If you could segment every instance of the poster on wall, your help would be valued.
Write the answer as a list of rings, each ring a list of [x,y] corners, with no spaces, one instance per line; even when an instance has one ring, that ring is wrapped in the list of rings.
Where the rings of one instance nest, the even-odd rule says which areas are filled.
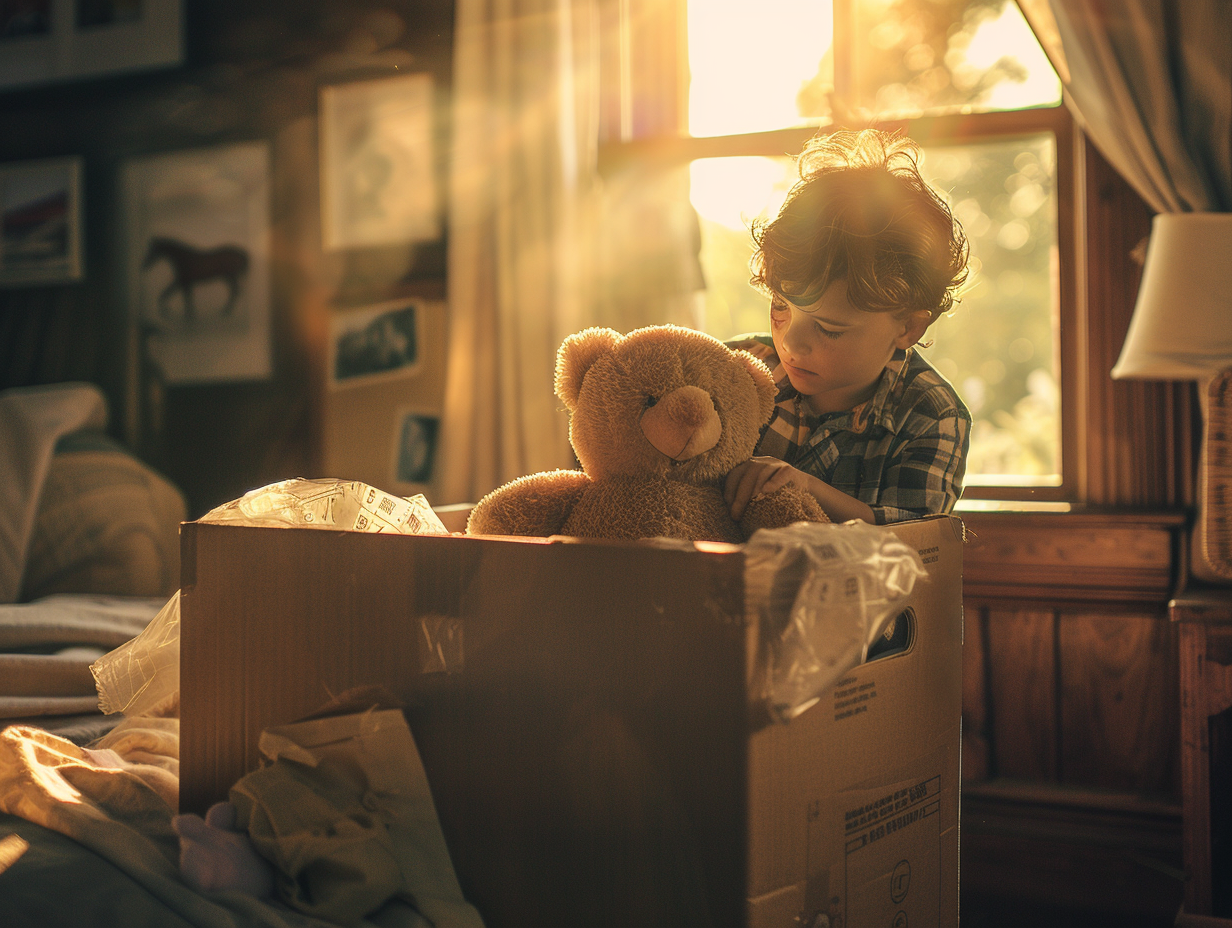
[[[0,0],[0,89],[30,86],[177,65],[183,62],[183,19],[182,0]]]
[[[319,101],[322,241],[326,249],[356,248],[438,239],[441,231],[433,149],[433,82],[430,74],[412,74],[322,87]]]
[[[265,379],[271,375],[269,248],[269,147],[264,141],[171,153],[127,162],[122,177],[130,313],[144,340],[148,358],[158,366],[167,384]]]
[[[81,279],[82,273],[81,158],[65,158],[0,164],[0,287],[15,287],[63,283]]]
[[[416,374],[419,364],[418,305],[414,299],[384,303],[338,312],[333,315],[330,345],[330,384],[335,387],[347,387],[368,384],[374,381]]]

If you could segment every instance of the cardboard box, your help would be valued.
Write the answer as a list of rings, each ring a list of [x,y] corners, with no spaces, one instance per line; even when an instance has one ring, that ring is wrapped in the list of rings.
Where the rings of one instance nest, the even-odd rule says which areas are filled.
[[[957,925],[961,682],[961,521],[939,517],[886,528],[919,550],[930,575],[917,583],[907,606],[914,632],[907,652],[854,668],[816,705],[786,724],[767,722],[756,697],[756,629],[745,617],[743,548],[719,544],[666,549],[648,544],[368,534],[189,523],[182,530],[181,808],[201,812],[258,762],[257,739],[263,727],[295,720],[350,686],[379,683],[404,700],[462,888],[490,926],[730,925],[835,927]]]

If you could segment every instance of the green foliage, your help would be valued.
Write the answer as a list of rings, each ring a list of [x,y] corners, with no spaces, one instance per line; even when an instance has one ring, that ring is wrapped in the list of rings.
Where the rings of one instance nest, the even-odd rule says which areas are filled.
[[[969,239],[971,249],[970,276],[954,310],[931,327],[923,354],[954,384],[972,411],[975,425],[967,472],[976,480],[1006,475],[1046,482],[1059,471],[1059,426],[1054,294],[1056,257],[1055,144],[1050,134],[1016,140],[926,149],[923,166],[926,179],[947,196]],[[707,284],[705,329],[720,338],[767,329],[767,300],[748,284],[752,240],[748,230],[736,230],[702,219],[702,260]]]

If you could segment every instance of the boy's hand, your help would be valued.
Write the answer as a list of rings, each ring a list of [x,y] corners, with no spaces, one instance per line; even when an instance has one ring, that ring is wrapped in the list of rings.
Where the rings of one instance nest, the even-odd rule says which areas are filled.
[[[724,498],[734,520],[739,522],[750,501],[760,495],[770,493],[788,484],[795,484],[807,490],[807,476],[782,460],[768,456],[756,456],[736,466],[727,476],[724,488]]]

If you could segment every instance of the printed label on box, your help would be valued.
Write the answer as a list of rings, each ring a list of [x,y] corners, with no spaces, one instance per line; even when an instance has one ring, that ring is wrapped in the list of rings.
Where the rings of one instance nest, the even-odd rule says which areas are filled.
[[[906,781],[878,790],[852,791],[846,795],[856,802],[846,804],[842,825],[846,839],[845,922],[847,926],[882,925],[898,928],[939,923],[940,905],[941,776]]]

